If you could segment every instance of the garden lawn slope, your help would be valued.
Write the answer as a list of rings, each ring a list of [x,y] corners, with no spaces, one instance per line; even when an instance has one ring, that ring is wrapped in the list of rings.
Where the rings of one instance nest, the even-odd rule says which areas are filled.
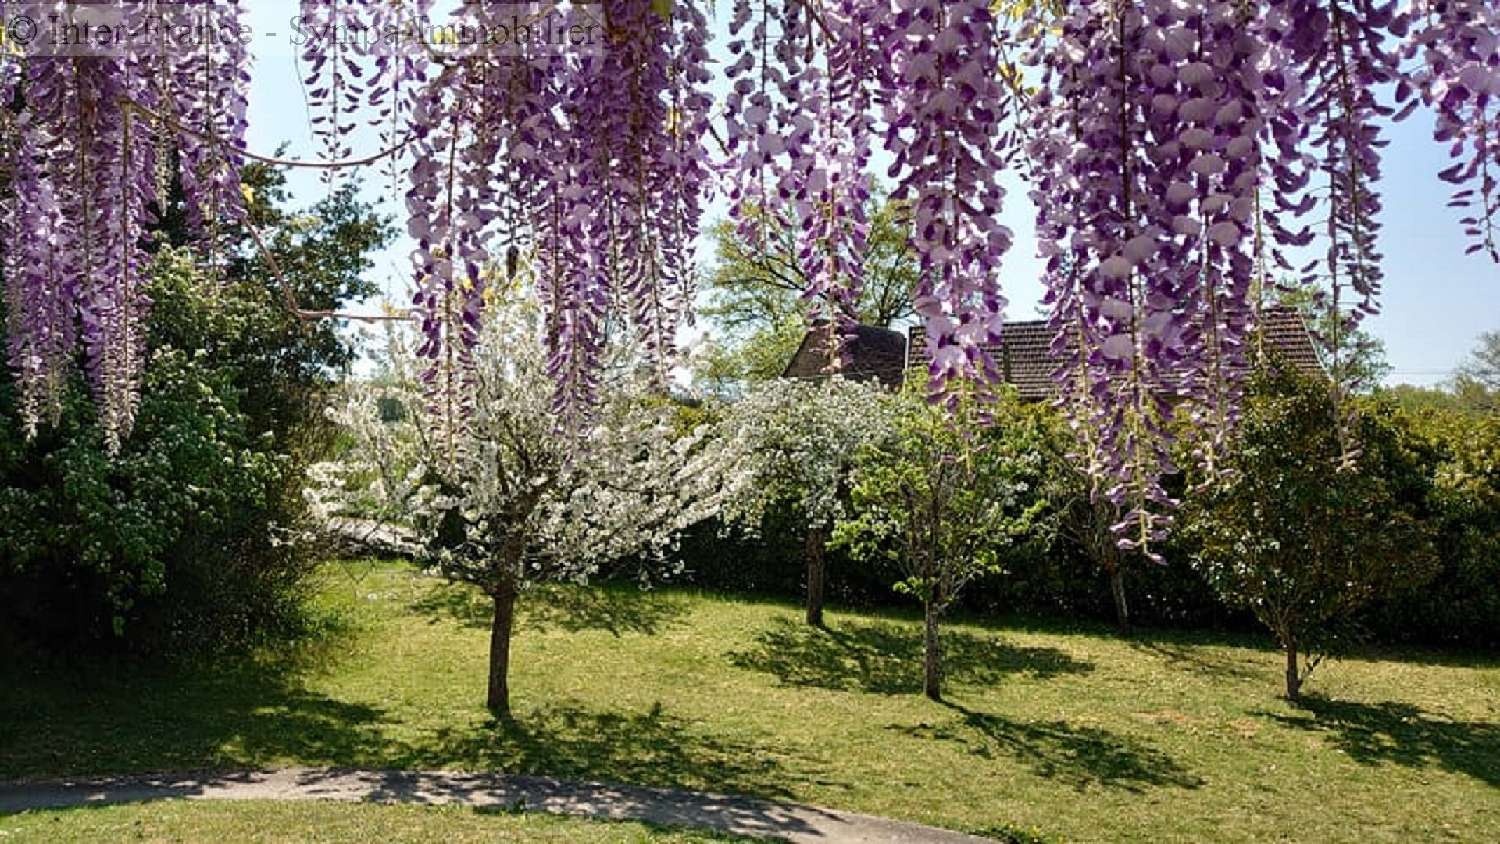
[[[298,802],[173,802],[130,806],[94,807],[32,812],[0,818],[0,841],[43,841],[54,844],[137,841],[233,842],[238,843],[316,841],[320,844],[361,844],[398,841],[407,844],[459,844],[522,841],[532,844],[701,844],[739,840],[701,833],[660,830],[646,825],[596,822],[538,814],[520,814],[455,807],[430,807]]]
[[[497,726],[483,708],[489,603],[475,594],[395,564],[328,566],[320,599],[345,619],[347,632],[309,651],[170,674],[0,667],[0,778],[289,765],[510,771],[791,799],[981,833],[1032,829],[1065,840],[1500,841],[1500,660],[1423,652],[1367,653],[1320,668],[1301,707],[1277,699],[1281,657],[1255,640],[1145,633],[1124,642],[1097,628],[954,623],[946,628],[948,702],[939,705],[920,697],[920,625],[914,617],[830,613],[827,632],[804,627],[796,606],[669,591],[561,588],[528,594],[517,632],[513,678],[515,721]]]

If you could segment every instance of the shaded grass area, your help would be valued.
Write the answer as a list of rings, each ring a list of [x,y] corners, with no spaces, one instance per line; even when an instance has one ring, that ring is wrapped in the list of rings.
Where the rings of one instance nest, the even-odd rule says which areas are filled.
[[[909,626],[890,621],[845,623],[819,630],[792,619],[778,616],[756,639],[754,648],[730,654],[730,662],[737,667],[772,674],[783,684],[880,694],[910,694],[922,691],[922,639],[913,637]],[[994,634],[978,635],[960,628],[948,631],[942,639],[945,677],[954,682],[969,685],[995,685],[1011,674],[1024,674],[1034,678],[1046,678],[1065,673],[1091,672],[1093,665],[1076,661],[1065,652],[1049,647],[1022,647],[1009,644]]]
[[[0,841],[99,842],[156,841],[292,842],[315,841],[328,844],[394,841],[439,844],[473,842],[522,841],[538,844],[575,844],[580,841],[607,844],[693,844],[742,840],[695,832],[666,830],[642,824],[598,822],[544,815],[464,808],[309,802],[216,802],[172,801],[129,806],[91,807],[0,815]]]
[[[1310,701],[1294,707],[1277,698],[1280,655],[1253,639],[1146,632],[1126,642],[1090,626],[958,623],[946,626],[949,701],[936,705],[920,695],[920,623],[913,615],[830,613],[826,632],[802,626],[797,606],[685,592],[555,587],[525,596],[515,646],[515,721],[497,725],[482,708],[489,606],[479,595],[394,565],[330,568],[321,598],[353,632],[320,648],[177,674],[152,676],[124,670],[38,671],[0,665],[0,778],[284,764],[502,770],[793,799],[978,832],[1034,828],[1066,840],[1364,841],[1500,839],[1500,665],[1491,657],[1404,652],[1368,653],[1321,668]]]
[[[1141,793],[1153,787],[1199,788],[1204,781],[1190,773],[1172,757],[1137,739],[1090,726],[1076,727],[1066,721],[1020,722],[997,714],[974,711],[954,702],[946,704],[960,719],[940,725],[892,726],[895,731],[915,738],[954,743],[980,759],[1018,763],[1029,767],[1035,774],[1080,791],[1094,785]]]
[[[688,612],[688,603],[680,597],[658,591],[632,590],[615,587],[585,589],[572,586],[549,584],[535,587],[521,607],[517,630],[547,631],[553,628],[567,632],[602,631],[618,637],[628,634],[653,635],[681,620]],[[413,612],[427,616],[432,623],[451,620],[469,628],[489,630],[493,611],[493,602],[477,590],[459,588],[436,588],[417,598],[408,605]]]
[[[1433,768],[1466,774],[1498,790],[1491,797],[1500,802],[1500,721],[1476,722],[1457,721],[1408,703],[1388,701],[1372,703],[1330,700],[1313,697],[1302,701],[1295,714],[1265,713],[1282,725],[1321,736],[1354,761],[1369,766],[1388,762],[1410,768]]]

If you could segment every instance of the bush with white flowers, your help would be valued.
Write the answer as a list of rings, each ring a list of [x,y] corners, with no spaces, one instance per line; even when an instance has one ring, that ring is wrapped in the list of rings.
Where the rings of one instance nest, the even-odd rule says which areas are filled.
[[[858,451],[888,427],[892,397],[879,386],[836,377],[812,380],[780,380],[767,383],[729,407],[723,421],[723,446],[740,471],[752,475],[754,482],[738,485],[739,494],[726,502],[726,521],[758,527],[772,507],[788,507],[805,531],[805,559],[807,566],[807,619],[809,624],[821,625],[825,550],[834,523],[845,514],[849,490],[848,477]]]

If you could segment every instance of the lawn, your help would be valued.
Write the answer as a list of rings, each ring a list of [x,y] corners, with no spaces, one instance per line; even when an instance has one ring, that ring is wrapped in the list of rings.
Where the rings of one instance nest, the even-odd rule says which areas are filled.
[[[0,778],[285,764],[505,770],[786,798],[977,832],[1025,828],[1062,840],[1317,841],[1500,840],[1500,659],[1424,652],[1367,653],[1327,665],[1312,680],[1313,698],[1298,707],[1278,699],[1280,656],[1254,639],[1143,632],[1127,642],[1100,628],[1034,623],[956,623],[946,627],[950,700],[940,705],[920,697],[919,624],[914,616],[830,613],[827,633],[804,628],[794,605],[668,591],[557,589],[528,596],[515,644],[514,723],[497,726],[482,708],[488,611],[477,595],[394,564],[329,566],[320,600],[346,620],[348,632],[314,649],[175,675],[0,669]]]
[[[700,844],[732,840],[703,834],[663,831],[639,824],[595,822],[537,814],[493,812],[457,807],[432,807],[302,802],[211,802],[179,801],[131,806],[91,807],[0,816],[0,841],[97,842],[172,842],[191,841],[256,842],[305,842],[361,844],[385,841],[442,844],[473,842],[523,841],[529,844],[573,844],[584,841],[608,844]]]

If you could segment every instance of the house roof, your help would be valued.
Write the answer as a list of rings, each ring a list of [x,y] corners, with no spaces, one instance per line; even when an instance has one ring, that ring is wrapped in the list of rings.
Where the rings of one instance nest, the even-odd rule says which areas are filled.
[[[1005,322],[1000,342],[987,347],[1007,383],[1015,386],[1023,400],[1042,400],[1054,394],[1053,376],[1060,363],[1052,350],[1053,332],[1045,320]],[[910,345],[900,332],[872,326],[858,326],[846,341],[844,361],[837,374],[856,380],[876,379],[887,386],[900,386],[909,362],[917,365],[926,348],[924,331],[920,326],[910,329]],[[1291,307],[1273,306],[1262,310],[1261,321],[1265,342],[1290,364],[1305,372],[1320,374],[1324,372],[1314,341],[1301,315]],[[828,377],[836,372],[829,365],[831,326],[824,324],[809,330],[787,367],[783,377],[802,378]]]
[[[1319,355],[1315,340],[1302,315],[1293,308],[1285,306],[1273,306],[1262,310],[1261,326],[1264,342],[1273,349],[1289,364],[1309,374],[1325,375],[1326,371]]]
[[[1052,396],[1055,389],[1053,377],[1059,366],[1059,360],[1052,348],[1054,334],[1047,320],[1008,322],[1003,325],[1001,342],[986,346],[1006,382],[1015,386],[1022,399],[1039,400]],[[1302,371],[1315,374],[1325,373],[1313,339],[1300,313],[1291,308],[1277,305],[1265,308],[1260,315],[1264,341],[1288,363]],[[926,351],[925,333],[919,325],[911,330],[911,361],[914,365]]]
[[[830,366],[830,353],[833,325],[824,322],[808,331],[783,373],[783,377],[798,378],[828,377],[834,374],[856,381],[877,380],[890,388],[902,384],[906,364],[907,340],[900,332],[874,326],[861,325],[853,327],[851,335],[845,338],[843,358],[837,367]]]

